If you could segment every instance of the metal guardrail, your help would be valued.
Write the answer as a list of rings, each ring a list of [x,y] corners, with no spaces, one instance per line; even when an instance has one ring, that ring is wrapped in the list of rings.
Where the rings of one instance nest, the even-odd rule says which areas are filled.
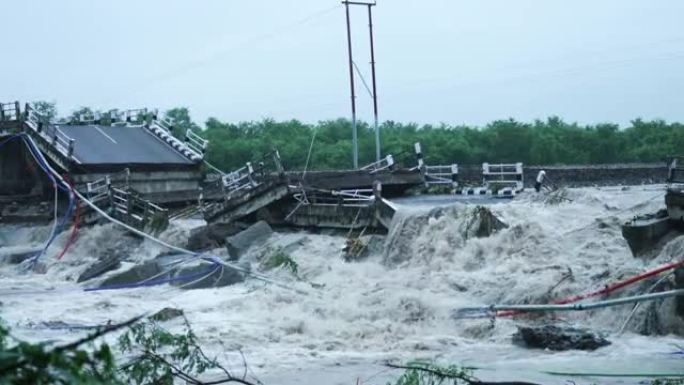
[[[507,163],[497,164],[483,163],[482,167],[483,173],[483,182],[485,187],[489,189],[491,185],[504,186],[509,186],[515,188],[516,191],[521,191],[523,188],[523,164],[519,162],[517,163]]]
[[[458,164],[453,164],[449,165],[423,166],[423,171],[426,185],[451,185],[454,187],[458,186]]]
[[[58,125],[52,124],[46,118],[27,103],[25,109],[25,121],[29,127],[49,143],[58,151],[68,158],[71,158],[74,152],[74,146],[75,140],[67,135],[61,130],[59,129]]]
[[[16,102],[4,103],[0,103],[0,122],[6,122],[11,121],[13,122],[21,120],[21,116],[20,105],[18,101]]]
[[[251,162],[247,162],[245,166],[241,168],[225,174],[221,178],[221,183],[223,187],[224,193],[230,195],[238,191],[255,187],[259,184],[254,178],[254,171]]]
[[[100,201],[109,197],[109,192],[111,185],[111,180],[109,176],[105,176],[105,177],[95,181],[86,184],[86,195],[91,202],[96,203]]]
[[[186,134],[186,140],[182,141],[172,135],[172,130],[173,126],[168,120],[162,119],[161,120],[154,118],[149,125],[146,126],[152,133],[160,138],[176,149],[189,159],[193,161],[201,161],[204,157],[208,144],[208,140],[203,139],[198,135],[190,130]]]
[[[186,143],[188,147],[201,157],[203,158],[207,148],[208,144],[208,140],[204,139],[192,131],[189,128],[186,132]]]
[[[168,210],[161,207],[147,200],[141,198],[131,191],[112,187],[111,190],[111,204],[114,209],[117,216],[129,224],[141,230],[145,229],[152,224],[156,218],[162,218],[168,222]]]
[[[383,170],[390,169],[396,164],[393,157],[391,154],[376,162],[367,165],[360,168],[360,170],[368,171],[370,173],[375,173]]]
[[[308,189],[301,186],[289,186],[291,191],[297,191],[292,195],[294,199],[298,201],[300,205],[329,205],[360,206],[367,206],[371,204],[375,201],[374,191],[371,189],[335,190]]]

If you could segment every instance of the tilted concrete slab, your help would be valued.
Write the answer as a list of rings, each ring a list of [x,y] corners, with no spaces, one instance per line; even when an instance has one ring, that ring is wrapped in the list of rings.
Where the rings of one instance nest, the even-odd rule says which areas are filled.
[[[171,146],[150,132],[144,126],[114,126],[92,125],[56,125],[60,130],[74,140],[74,157],[84,166],[92,165],[137,164],[190,165],[195,164]]]
[[[286,182],[281,180],[275,180],[264,182],[254,188],[235,195],[226,201],[214,203],[205,213],[205,220],[210,223],[215,222],[223,222],[228,223],[253,213],[264,207],[289,195],[290,191]]]

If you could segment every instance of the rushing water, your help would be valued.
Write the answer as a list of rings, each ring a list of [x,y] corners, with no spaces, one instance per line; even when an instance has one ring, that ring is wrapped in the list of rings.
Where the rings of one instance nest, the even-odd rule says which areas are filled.
[[[453,319],[453,309],[497,303],[540,303],[586,291],[682,257],[684,237],[674,239],[653,260],[634,259],[620,233],[620,222],[640,212],[654,211],[663,205],[663,186],[568,190],[562,199],[529,192],[511,200],[465,200],[451,196],[403,198],[394,202],[401,208],[386,239],[375,238],[368,259],[347,264],[343,259],[344,236],[294,232],[273,234],[266,243],[253,246],[244,258],[257,270],[259,257],[278,247],[285,248],[298,264],[300,281],[284,270],[267,273],[296,291],[253,280],[229,287],[188,291],[168,286],[84,293],[75,279],[86,266],[111,250],[125,250],[129,256],[122,269],[165,251],[151,242],[135,240],[110,224],[82,230],[75,245],[62,261],[55,260],[68,235],[62,234],[44,257],[49,269],[46,274],[29,273],[14,265],[0,266],[0,316],[10,324],[16,336],[32,340],[72,341],[85,331],[45,328],[45,321],[87,326],[116,322],[169,306],[182,308],[205,346],[238,369],[242,366],[236,349],[242,349],[254,373],[267,384],[357,384],[384,384],[399,374],[381,366],[387,360],[433,359],[445,363],[465,364],[482,368],[475,373],[481,379],[514,379],[564,385],[569,378],[578,383],[637,383],[632,379],[602,379],[546,375],[544,371],[684,373],[684,359],[668,354],[683,344],[684,325],[673,313],[673,299],[641,306],[623,334],[617,332],[632,309],[631,305],[587,312],[561,313],[542,319]],[[510,344],[517,325],[548,323],[588,328],[604,334],[614,344],[593,352],[552,352],[524,349]],[[28,229],[9,226],[0,229],[0,254],[39,247],[49,233],[49,227]],[[484,239],[468,234],[473,209],[481,202],[510,227]],[[187,220],[173,223],[161,238],[183,246],[192,228],[203,225],[203,221]],[[654,281],[650,281],[622,293],[644,292]],[[638,333],[658,331],[664,335],[646,337]],[[225,256],[225,250],[215,250],[218,255]],[[170,328],[180,324],[170,320]]]

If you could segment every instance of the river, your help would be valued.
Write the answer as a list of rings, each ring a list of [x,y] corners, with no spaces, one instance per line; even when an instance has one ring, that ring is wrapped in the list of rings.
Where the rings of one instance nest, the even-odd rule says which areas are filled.
[[[639,379],[586,377],[571,375],[554,376],[545,372],[684,373],[684,359],[671,353],[684,344],[682,320],[674,316],[671,299],[640,307],[622,335],[619,330],[633,308],[629,305],[587,312],[561,313],[539,319],[454,319],[453,309],[499,303],[537,303],[597,289],[608,283],[682,257],[684,237],[675,238],[653,260],[634,259],[620,233],[620,223],[638,213],[655,211],[663,206],[664,186],[567,189],[563,195],[524,193],[511,200],[426,196],[396,199],[400,211],[387,237],[374,237],[367,259],[349,264],[342,259],[345,236],[335,233],[277,232],[265,243],[253,246],[243,258],[257,270],[259,256],[282,247],[298,263],[299,280],[285,269],[265,273],[288,288],[251,279],[229,287],[186,291],[172,286],[89,292],[74,282],[84,267],[110,249],[126,249],[130,255],[122,270],[165,251],[156,244],[134,240],[109,223],[82,230],[74,246],[60,262],[55,259],[69,234],[60,235],[43,258],[47,274],[28,273],[16,265],[0,265],[0,315],[11,327],[15,336],[34,341],[71,342],[88,330],[47,327],[58,322],[85,327],[120,321],[167,307],[182,308],[204,346],[240,372],[243,364],[237,350],[242,350],[253,373],[266,384],[387,384],[402,373],[382,366],[385,361],[402,362],[419,359],[477,367],[476,376],[484,380],[523,380],[547,384],[638,383]],[[544,323],[587,328],[604,335],[613,344],[593,352],[529,350],[510,343],[517,326]],[[0,254],[40,246],[49,234],[49,226],[27,228],[7,225],[0,228]],[[509,226],[488,237],[478,238],[467,235],[471,211],[482,204]],[[182,247],[191,230],[204,224],[200,219],[174,222],[160,237]],[[648,283],[625,291],[625,295],[646,290]],[[180,328],[180,321],[169,321],[168,328]],[[644,336],[640,333],[657,331],[659,335]],[[218,249],[215,254],[226,257],[226,250]]]

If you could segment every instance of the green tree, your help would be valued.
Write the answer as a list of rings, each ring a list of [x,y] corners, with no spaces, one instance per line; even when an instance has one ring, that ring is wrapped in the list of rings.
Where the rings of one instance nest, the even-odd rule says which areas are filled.
[[[50,121],[54,121],[57,116],[57,110],[55,102],[50,102],[42,100],[38,100],[40,101],[35,101],[31,103],[32,107],[40,114],[47,118],[49,122]]]
[[[180,107],[176,108],[172,108],[164,113],[164,118],[171,126],[172,135],[180,139],[184,139],[186,134],[187,130],[196,131],[201,131],[200,127],[191,119],[189,110],[185,107]]]

